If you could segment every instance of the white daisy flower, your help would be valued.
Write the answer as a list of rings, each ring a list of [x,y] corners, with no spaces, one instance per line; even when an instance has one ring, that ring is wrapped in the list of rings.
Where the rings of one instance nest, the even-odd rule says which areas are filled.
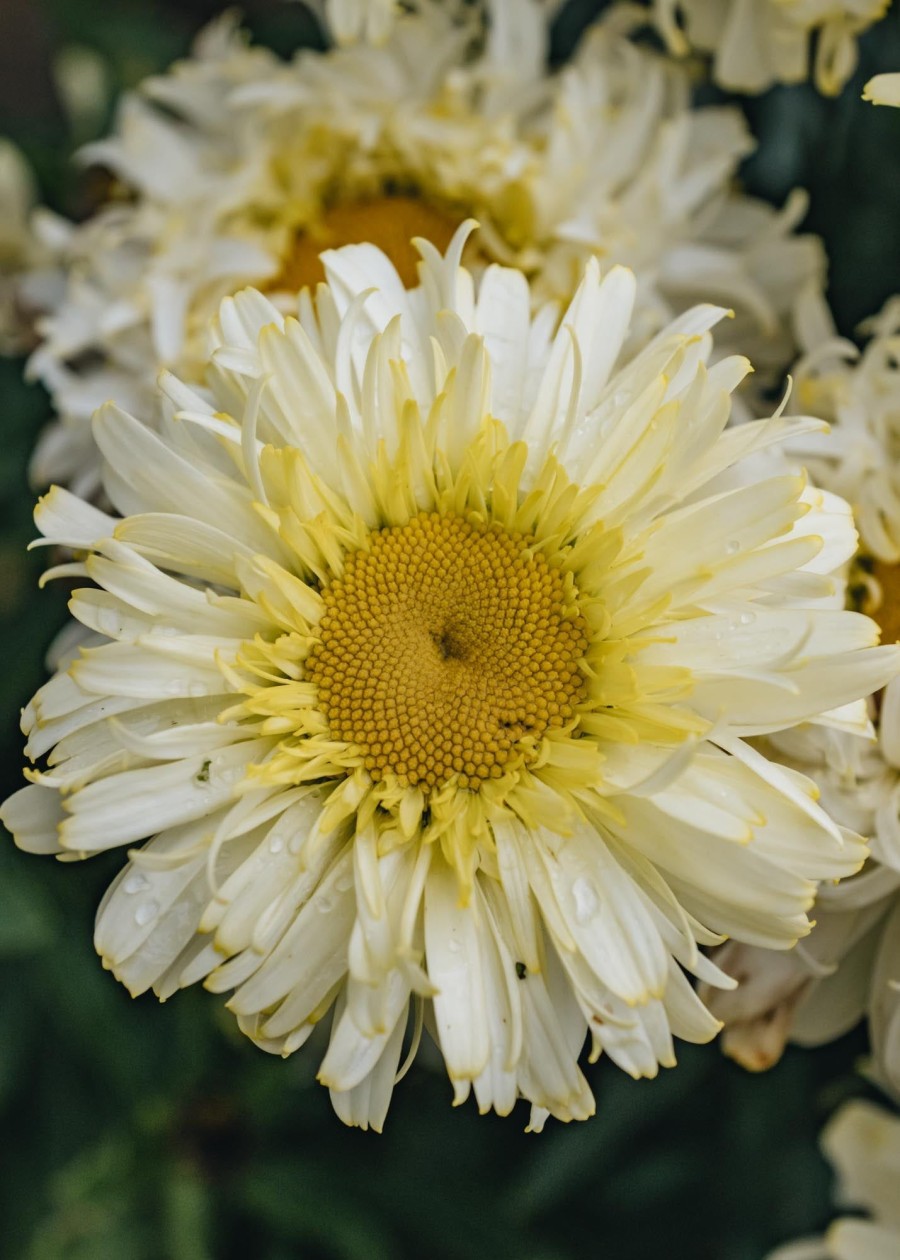
[[[27,161],[11,142],[0,138],[0,353],[11,354],[20,353],[28,346],[35,305],[46,307],[62,301],[63,293],[49,265],[50,259],[31,231],[30,220],[36,196],[36,185]]]
[[[288,310],[300,286],[322,280],[322,248],[368,239],[386,250],[409,287],[418,279],[410,237],[423,235],[444,250],[458,224],[473,214],[484,224],[473,266],[499,261],[528,273],[535,300],[570,300],[588,256],[630,265],[640,278],[631,345],[641,347],[665,322],[699,300],[717,300],[738,312],[731,338],[753,357],[761,385],[778,378],[795,354],[790,328],[799,293],[822,284],[825,257],[818,239],[793,235],[806,204],[799,191],[780,212],[732,188],[738,165],[754,145],[739,110],[692,106],[687,72],[601,25],[590,31],[573,61],[557,74],[547,72],[547,25],[539,5],[493,4],[487,36],[478,6],[425,3],[396,21],[385,44],[302,53],[288,66],[220,22],[204,34],[193,57],[124,99],[113,136],[84,149],[83,158],[108,168],[128,195],[115,198],[66,238],[61,257],[69,276],[68,292],[39,325],[43,342],[30,367],[49,389],[60,421],[43,441],[33,469],[37,482],[66,481],[87,494],[98,469],[88,423],[95,408],[113,396],[149,417],[161,365],[196,380],[205,354],[204,331],[221,298],[252,282]]]
[[[900,1098],[900,688],[893,682],[870,712],[874,728],[868,741],[842,730],[803,729],[773,737],[775,754],[818,783],[825,808],[835,820],[870,839],[872,859],[861,874],[835,887],[822,886],[815,910],[816,930],[788,957],[731,943],[718,953],[717,964],[743,983],[735,994],[709,994],[710,1007],[727,1024],[722,1048],[747,1067],[763,1070],[779,1059],[788,1038],[807,1045],[825,1044],[868,1017],[874,1075]],[[827,328],[809,329],[813,349],[797,364],[795,398],[800,406],[831,421],[830,447],[811,434],[787,443],[809,468],[816,482],[850,501],[861,536],[861,552],[850,569],[849,602],[878,619],[886,643],[900,639],[900,479],[896,470],[900,448],[900,300],[893,298],[867,326],[871,336],[861,353],[853,344],[827,335]]]
[[[836,821],[869,838],[872,857],[861,873],[837,885],[821,885],[813,913],[816,928],[788,955],[731,942],[715,953],[716,964],[740,983],[734,992],[701,991],[710,1008],[726,1024],[721,1044],[728,1055],[750,1070],[767,1070],[779,1060],[788,1040],[807,1047],[828,1044],[867,1018],[871,1045],[870,1075],[895,1096],[900,1097],[900,738],[900,687],[892,681],[881,700],[878,743],[836,730],[802,729],[772,738],[769,753],[817,783],[821,789],[821,804]]]
[[[24,850],[78,857],[121,845],[136,846],[99,910],[95,942],[107,966],[136,994],[152,987],[162,998],[198,980],[229,998],[242,1027],[265,1049],[289,1055],[332,1010],[331,1038],[319,1071],[343,1120],[381,1127],[409,1026],[413,1056],[423,1021],[438,1042],[459,1103],[473,1090],[480,1109],[507,1113],[521,1095],[533,1104],[532,1122],[588,1117],[595,1104],[578,1062],[585,1039],[637,1078],[675,1062],[672,1035],[703,1043],[718,1030],[684,975],[731,984],[698,948],[728,937],[781,949],[805,934],[817,882],[853,873],[866,849],[819,810],[810,780],[765,759],[745,741],[799,723],[865,727],[863,697],[899,671],[900,648],[878,647],[875,623],[833,607],[833,573],[856,546],[848,506],[791,475],[746,482],[743,464],[776,441],[821,422],[777,416],[728,430],[730,396],[750,366],[734,356],[709,366],[710,331],[724,311],[698,306],[662,332],[622,370],[612,370],[627,335],[637,284],[628,270],[589,268],[560,324],[552,306],[536,314],[522,273],[493,265],[477,284],[459,262],[470,227],[462,227],[444,258],[423,241],[423,286],[410,292],[386,257],[369,244],[324,254],[328,282],[289,319],[255,290],[223,301],[206,389],[163,377],[166,404],[159,434],[110,403],[94,420],[113,517],[55,488],[36,510],[44,540],[83,555],[57,572],[94,583],[73,592],[71,611],[97,638],[41,689],[23,714],[32,783],[6,802],[1,817]]]
[[[793,368],[796,406],[827,418],[833,428],[828,443],[817,437],[804,437],[790,449],[808,465],[816,482],[846,497],[854,509],[864,551],[873,557],[879,582],[893,583],[892,569],[900,559],[900,316],[900,295],[889,299],[880,313],[862,325],[868,339],[861,353],[853,343],[836,337],[824,324],[809,335],[810,349]],[[872,598],[878,598],[873,586]]]
[[[828,95],[837,95],[858,64],[857,41],[860,34],[885,15],[890,0],[653,0],[657,25],[672,51],[682,56],[692,48],[712,55],[712,77],[725,88],[757,94],[777,83],[799,83],[812,75],[819,90]]]
[[[822,1134],[821,1146],[839,1176],[834,1198],[839,1206],[867,1214],[840,1217],[831,1224],[823,1238],[800,1241],[778,1248],[767,1260],[895,1260],[900,1251],[900,1210],[896,1189],[900,1178],[900,1118],[875,1104],[864,1100],[854,1100],[845,1104],[830,1121]]]
[[[304,5],[315,13],[333,40],[339,44],[350,44],[361,41],[378,45],[383,44],[389,36],[394,22],[406,7],[397,0],[303,0]]]

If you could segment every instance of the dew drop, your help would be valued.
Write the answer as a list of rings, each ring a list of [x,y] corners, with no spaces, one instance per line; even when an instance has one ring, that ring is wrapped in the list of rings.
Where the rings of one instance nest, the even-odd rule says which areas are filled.
[[[142,926],[147,924],[158,915],[160,908],[158,902],[152,900],[143,903],[139,905],[135,913],[135,921],[137,925]]]
[[[100,631],[112,638],[118,634],[121,625],[120,620],[116,613],[112,610],[102,610],[98,613],[97,622]]]
[[[284,838],[276,834],[270,837],[268,846],[271,853],[276,854],[282,852],[284,848]]]
[[[730,556],[736,555],[740,550],[740,543],[736,540],[731,540],[726,545],[726,554]]]
[[[149,880],[143,875],[139,873],[131,874],[124,882],[123,890],[127,895],[132,895],[145,890],[150,887]]]
[[[580,924],[586,923],[595,913],[599,904],[597,895],[591,883],[585,877],[578,877],[572,885],[572,893],[575,904],[575,919]]]
[[[756,614],[750,611],[746,611],[740,614],[740,623],[745,626],[753,623],[756,619]]]
[[[457,954],[460,952],[461,946],[460,942],[456,938],[451,937],[448,942],[448,951],[452,954]]]
[[[322,898],[317,901],[316,906],[320,914],[327,914],[331,912],[332,908],[332,901],[328,898]]]
[[[354,879],[352,873],[348,873],[337,879],[335,887],[338,892],[346,892],[354,885]]]

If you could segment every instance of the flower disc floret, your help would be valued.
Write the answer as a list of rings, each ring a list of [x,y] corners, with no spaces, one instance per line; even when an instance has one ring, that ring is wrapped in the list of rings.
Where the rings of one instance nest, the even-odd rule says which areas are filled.
[[[343,574],[323,591],[324,613],[306,666],[333,737],[358,745],[364,766],[376,782],[392,776],[400,787],[439,788],[454,778],[460,787],[477,789],[484,778],[499,778],[512,758],[522,759],[528,744],[533,749],[546,730],[572,719],[584,685],[578,666],[587,644],[584,619],[579,615],[572,583],[522,536],[454,514],[420,513],[406,525],[381,529],[369,538],[369,546],[346,557]]]

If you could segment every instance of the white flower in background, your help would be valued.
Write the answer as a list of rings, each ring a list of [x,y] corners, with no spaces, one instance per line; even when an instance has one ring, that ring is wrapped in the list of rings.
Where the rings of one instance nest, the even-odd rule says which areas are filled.
[[[900,1201],[896,1192],[900,1179],[900,1118],[871,1102],[855,1100],[845,1104],[826,1126],[821,1141],[824,1153],[835,1169],[838,1179],[834,1198],[839,1206],[867,1214],[840,1217],[831,1224],[823,1238],[806,1240],[780,1247],[767,1260],[895,1260],[900,1253]]]
[[[0,353],[19,353],[28,345],[35,305],[49,306],[62,300],[62,290],[55,285],[52,269],[48,269],[48,252],[37,243],[29,223],[36,194],[36,185],[26,160],[12,143],[0,138]]]
[[[877,105],[900,106],[900,72],[878,74],[866,83],[863,92],[863,99]]]
[[[723,1049],[749,1068],[763,1069],[778,1061],[788,1038],[807,1045],[825,1044],[868,1017],[874,1075],[884,1087],[900,1098],[900,687],[892,682],[871,713],[878,740],[864,741],[847,732],[803,729],[773,737],[774,753],[819,784],[825,809],[839,822],[870,839],[872,859],[862,873],[834,887],[822,886],[814,913],[816,930],[788,957],[731,943],[718,953],[717,964],[744,983],[734,994],[710,994],[710,1006],[726,1024]],[[833,424],[827,445],[811,434],[789,443],[819,484],[845,497],[853,508],[861,539],[861,553],[850,572],[850,601],[879,620],[886,643],[900,639],[900,333],[900,300],[893,298],[865,327],[871,335],[861,354],[852,343],[817,334],[811,338],[817,347],[801,359],[795,371],[797,405],[827,418]]]
[[[804,412],[810,410],[828,420],[833,428],[826,443],[818,437],[805,437],[791,447],[809,468],[814,480],[848,499],[854,510],[864,551],[875,559],[878,580],[890,584],[895,581],[894,567],[900,559],[900,295],[889,299],[880,313],[862,325],[868,339],[861,353],[853,343],[836,337],[824,326],[810,335],[811,349],[794,365],[795,403]],[[892,618],[892,628],[899,626],[898,615],[884,609]]]
[[[817,884],[858,870],[865,848],[818,809],[810,780],[763,757],[745,741],[798,724],[865,729],[864,696],[898,673],[900,648],[878,647],[874,622],[834,605],[834,572],[855,551],[848,506],[793,475],[747,479],[755,453],[821,422],[777,416],[729,429],[730,396],[750,367],[738,356],[710,365],[710,328],[725,312],[703,305],[683,316],[616,372],[636,293],[631,272],[590,266],[560,325],[554,306],[536,313],[522,273],[492,265],[477,284],[458,264],[469,228],[460,229],[445,258],[423,243],[422,287],[412,291],[374,246],[352,246],[323,256],[330,286],[301,296],[297,321],[250,289],[222,303],[206,388],[163,377],[166,405],[158,434],[110,403],[94,420],[113,517],[57,488],[37,508],[44,540],[82,554],[58,572],[94,583],[73,592],[72,613],[96,638],[38,693],[23,715],[33,783],[7,801],[1,816],[22,849],[71,857],[137,844],[97,915],[96,948],[133,994],[153,987],[162,998],[197,980],[230,997],[242,1028],[267,1050],[289,1055],[333,1009],[330,1042],[319,1072],[346,1122],[382,1126],[408,1032],[412,1058],[424,1020],[438,1042],[459,1102],[473,1089],[480,1108],[508,1112],[519,1095],[533,1103],[532,1123],[589,1116],[594,1102],[577,1062],[585,1040],[637,1078],[674,1063],[673,1036],[703,1043],[718,1030],[684,975],[730,984],[699,949],[728,937],[784,950],[805,934]]]
[[[870,1076],[900,1098],[900,784],[900,686],[890,683],[881,702],[878,744],[842,732],[804,729],[773,737],[768,752],[812,779],[821,787],[820,803],[833,819],[870,839],[872,858],[861,873],[837,885],[821,885],[813,914],[815,929],[788,955],[730,942],[716,952],[715,963],[740,983],[730,994],[703,990],[711,1010],[726,1024],[721,1043],[726,1053],[751,1070],[766,1070],[779,1060],[788,1039],[807,1047],[825,1044],[846,1033],[867,1016],[871,1046]]]
[[[383,44],[389,36],[394,22],[405,9],[400,0],[303,0],[307,7],[314,11],[332,38],[339,44],[350,44],[361,41],[377,45]]]
[[[812,76],[821,93],[836,95],[857,67],[857,41],[860,34],[885,15],[890,0],[652,0],[658,28],[672,51],[682,56],[692,48],[713,55],[712,78],[726,89],[757,94],[777,83],[799,83]]]
[[[474,214],[483,225],[473,267],[494,260],[520,267],[530,276],[535,299],[569,301],[588,256],[631,265],[638,277],[637,308],[629,350],[640,346],[669,319],[702,298],[733,307],[738,314],[727,337],[752,356],[761,385],[776,380],[795,354],[789,326],[800,292],[821,285],[825,261],[819,240],[792,234],[806,203],[798,192],[780,212],[731,188],[737,166],[753,145],[740,112],[718,107],[692,109],[687,72],[600,25],[590,32],[572,62],[554,75],[546,71],[546,17],[537,5],[495,3],[486,40],[478,6],[423,3],[419,12],[399,17],[385,44],[301,53],[287,66],[262,49],[248,49],[233,27],[221,21],[202,35],[195,56],[123,100],[113,137],[87,147],[83,158],[110,169],[123,192],[67,237],[62,259],[70,277],[66,295],[39,325],[43,341],[31,369],[49,388],[60,422],[44,440],[33,468],[36,481],[63,480],[88,493],[98,470],[88,422],[94,409],[113,396],[150,418],[156,377],[161,365],[195,380],[205,354],[205,329],[221,298],[251,281],[287,310],[301,286],[321,279],[320,249],[367,239],[387,250],[407,285],[416,284],[416,256],[409,238],[422,235],[443,250],[459,222]]]

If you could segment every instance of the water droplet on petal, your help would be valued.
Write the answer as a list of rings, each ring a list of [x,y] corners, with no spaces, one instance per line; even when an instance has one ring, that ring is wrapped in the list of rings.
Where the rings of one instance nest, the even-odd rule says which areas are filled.
[[[328,898],[320,898],[316,903],[317,910],[322,914],[330,913],[332,909],[332,901]]]
[[[131,875],[124,881],[123,890],[126,894],[132,895],[145,890],[150,887],[149,880],[142,874],[136,873]]]
[[[269,849],[271,853],[276,854],[282,852],[284,848],[284,841],[283,837],[276,834],[271,836],[269,840]]]
[[[575,904],[575,920],[580,924],[586,923],[596,911],[599,903],[596,892],[592,884],[585,877],[578,877],[572,885],[572,893]]]
[[[753,623],[756,619],[756,614],[750,611],[746,611],[740,614],[740,623],[745,626]]]
[[[448,942],[448,949],[450,953],[457,954],[460,952],[461,946],[460,942],[452,936]]]
[[[143,903],[138,907],[135,913],[135,921],[138,926],[142,926],[146,925],[154,918],[158,915],[160,908],[158,902],[152,900]]]
[[[731,540],[726,545],[726,554],[730,556],[736,555],[740,550],[740,543],[736,540]]]
[[[115,611],[106,609],[99,612],[97,618],[97,622],[99,630],[110,637],[114,637],[120,631],[120,620]]]

